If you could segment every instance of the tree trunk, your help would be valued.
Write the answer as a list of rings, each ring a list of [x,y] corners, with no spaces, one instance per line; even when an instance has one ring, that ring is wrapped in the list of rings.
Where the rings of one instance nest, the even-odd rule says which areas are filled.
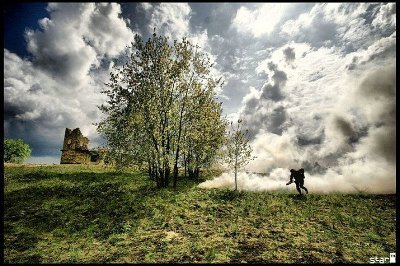
[[[149,162],[148,169],[148,174],[150,179],[154,181],[155,181],[153,176],[152,173],[151,166]]]
[[[173,175],[173,187],[176,188],[178,173],[178,168],[176,163],[174,164]]]
[[[157,166],[154,162],[153,166],[153,170],[152,168],[153,174],[155,177],[156,182],[157,184],[157,188],[160,188],[161,186],[161,184],[159,174],[157,170]]]
[[[178,132],[177,147],[175,156],[174,171],[174,181],[173,186],[175,189],[178,176],[178,165],[177,167],[179,157],[180,147],[181,136],[182,130],[183,114],[185,107],[186,100],[189,89],[189,86],[187,86],[184,98],[183,99],[182,106],[180,112],[179,123]],[[191,78],[192,79],[193,77],[193,73]]]
[[[168,187],[169,183],[170,171],[170,169],[168,165],[166,165],[164,170],[165,176],[165,183],[164,187]]]
[[[184,176],[187,177],[187,165],[186,154],[184,154]]]
[[[193,178],[194,174],[193,169],[188,168],[190,169],[188,169],[189,178]]]
[[[235,163],[234,167],[235,175],[235,192],[237,189],[237,174],[238,158],[238,147],[236,147],[235,156]]]
[[[160,183],[161,187],[164,187],[165,181],[164,183],[165,178],[163,169],[160,167],[159,166],[158,173],[159,171]]]
[[[237,169],[236,165],[234,169],[235,173],[234,172],[235,175],[235,192],[237,189]]]

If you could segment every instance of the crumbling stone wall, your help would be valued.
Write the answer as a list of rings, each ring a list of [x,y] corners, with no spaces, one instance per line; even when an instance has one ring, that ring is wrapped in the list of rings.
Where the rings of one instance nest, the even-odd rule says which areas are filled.
[[[91,159],[91,153],[88,148],[88,144],[89,142],[88,138],[84,137],[81,132],[79,128],[72,130],[66,127],[62,152],[61,159],[61,164],[86,164],[90,163]]]
[[[89,164],[90,162],[91,157],[90,153],[86,153],[86,151],[70,150],[63,150],[61,158],[61,164]]]
[[[79,128],[77,128],[71,131],[71,129],[67,128],[66,127],[65,134],[63,148],[63,150],[73,150],[77,149],[82,150],[88,150],[88,146],[87,146],[89,142],[88,138],[84,137],[81,132]]]

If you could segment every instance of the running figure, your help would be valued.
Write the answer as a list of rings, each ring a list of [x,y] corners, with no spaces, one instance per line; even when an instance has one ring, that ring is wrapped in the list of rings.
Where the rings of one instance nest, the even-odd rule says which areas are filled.
[[[289,184],[293,183],[293,178],[296,185],[296,188],[300,195],[302,195],[301,190],[300,188],[304,189],[308,195],[308,191],[306,187],[304,187],[304,178],[305,178],[304,174],[304,170],[302,167],[301,169],[297,171],[293,169],[290,170],[291,174],[290,177],[290,181],[285,185],[291,185]]]

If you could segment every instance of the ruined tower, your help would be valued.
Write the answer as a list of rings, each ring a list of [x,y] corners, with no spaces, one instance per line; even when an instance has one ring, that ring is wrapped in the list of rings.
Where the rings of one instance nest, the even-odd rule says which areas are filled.
[[[81,132],[79,128],[72,130],[66,127],[64,141],[62,150],[61,160],[60,164],[86,164],[90,163],[91,159],[91,153],[87,146],[89,142],[88,138],[84,137]]]

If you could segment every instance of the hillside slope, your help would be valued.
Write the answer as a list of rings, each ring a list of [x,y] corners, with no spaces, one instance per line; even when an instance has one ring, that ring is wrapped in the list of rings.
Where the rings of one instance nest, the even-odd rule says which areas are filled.
[[[180,179],[176,189],[170,188],[158,190],[145,174],[136,171],[119,173],[99,166],[54,165],[33,167],[6,166],[4,170],[5,185],[4,192],[4,263],[65,263],[69,262],[90,263],[115,262],[122,263],[157,262],[267,262],[290,263],[314,263],[355,262],[368,263],[370,256],[387,257],[396,250],[395,195],[341,194],[320,195],[310,194],[302,198],[287,192],[236,192],[214,189],[207,190],[198,188],[197,184],[204,180]]]

